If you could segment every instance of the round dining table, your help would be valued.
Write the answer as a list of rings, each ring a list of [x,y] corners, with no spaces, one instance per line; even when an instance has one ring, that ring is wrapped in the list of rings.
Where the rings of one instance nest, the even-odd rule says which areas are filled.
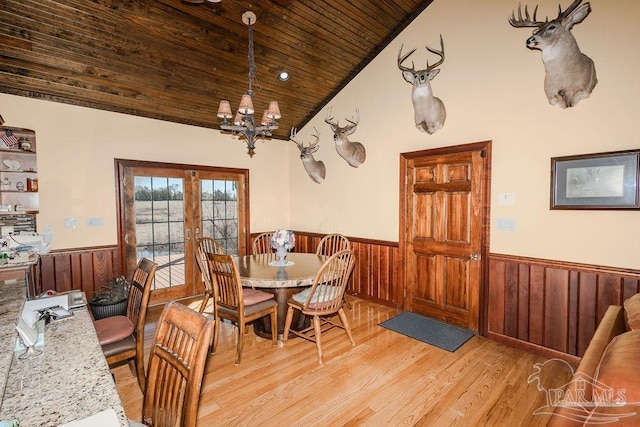
[[[286,317],[288,299],[293,295],[312,285],[319,270],[328,257],[311,253],[288,253],[284,263],[280,263],[276,253],[241,256],[237,258],[237,263],[241,280],[243,286],[257,289],[274,294],[276,300],[278,304],[278,339],[282,339]],[[271,338],[271,331],[270,322],[266,319],[254,323],[254,330],[257,335],[267,338]],[[297,330],[303,329],[309,323],[304,316],[300,316],[299,311],[295,311],[291,328]],[[289,334],[290,339],[296,335]]]

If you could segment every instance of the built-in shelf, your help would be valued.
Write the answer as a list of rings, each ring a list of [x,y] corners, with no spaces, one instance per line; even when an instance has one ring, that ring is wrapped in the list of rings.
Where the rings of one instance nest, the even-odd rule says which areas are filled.
[[[36,144],[36,136],[34,130],[12,127],[0,126],[0,136],[4,137],[0,144],[0,214],[21,213],[38,213],[39,207],[38,182]],[[15,143],[15,147],[8,147],[5,138],[9,144]],[[7,131],[14,136],[11,138]]]

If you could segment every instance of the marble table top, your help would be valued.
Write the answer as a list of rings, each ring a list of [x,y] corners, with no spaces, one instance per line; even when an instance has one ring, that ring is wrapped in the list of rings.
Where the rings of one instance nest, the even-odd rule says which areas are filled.
[[[55,426],[88,417],[98,412],[113,408],[122,426],[129,425],[112,377],[99,343],[89,314],[86,309],[74,310],[75,316],[63,320],[53,321],[45,327],[45,342],[42,355],[20,361],[12,349],[2,348],[2,353],[10,352],[13,356],[10,370],[0,409],[0,420],[17,418],[22,426]]]
[[[327,258],[328,257],[307,253],[288,253],[285,260],[293,263],[292,265],[280,267],[269,265],[278,259],[275,253],[270,254],[248,255],[236,259],[243,286],[258,288],[275,288],[298,287],[308,286],[312,285],[317,273]]]

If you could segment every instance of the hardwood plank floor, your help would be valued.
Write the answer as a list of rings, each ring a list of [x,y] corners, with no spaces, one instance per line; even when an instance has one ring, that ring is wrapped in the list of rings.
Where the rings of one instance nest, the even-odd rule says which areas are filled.
[[[534,372],[533,365],[546,359],[475,335],[453,354],[380,327],[379,323],[395,315],[396,310],[351,297],[352,309],[347,312],[357,346],[352,347],[345,333],[337,328],[323,334],[324,365],[317,364],[315,344],[296,338],[274,347],[270,341],[256,336],[251,328],[246,336],[241,366],[235,366],[235,327],[228,323],[222,324],[217,352],[208,358],[198,418],[200,426],[414,426],[484,425],[499,426],[544,426],[549,417],[532,413],[546,404],[546,396],[526,380]],[[128,418],[140,420],[142,394],[127,365],[112,369]],[[153,307],[145,338],[147,350],[152,339],[159,310]],[[194,301],[191,306],[197,309],[200,301]]]

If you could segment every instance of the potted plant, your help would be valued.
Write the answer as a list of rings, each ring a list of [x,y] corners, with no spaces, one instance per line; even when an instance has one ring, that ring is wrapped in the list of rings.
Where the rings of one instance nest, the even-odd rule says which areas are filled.
[[[96,320],[107,317],[118,315],[126,315],[128,297],[130,286],[130,281],[123,276],[118,276],[108,279],[108,284],[96,292],[94,297],[90,302],[91,311]]]

